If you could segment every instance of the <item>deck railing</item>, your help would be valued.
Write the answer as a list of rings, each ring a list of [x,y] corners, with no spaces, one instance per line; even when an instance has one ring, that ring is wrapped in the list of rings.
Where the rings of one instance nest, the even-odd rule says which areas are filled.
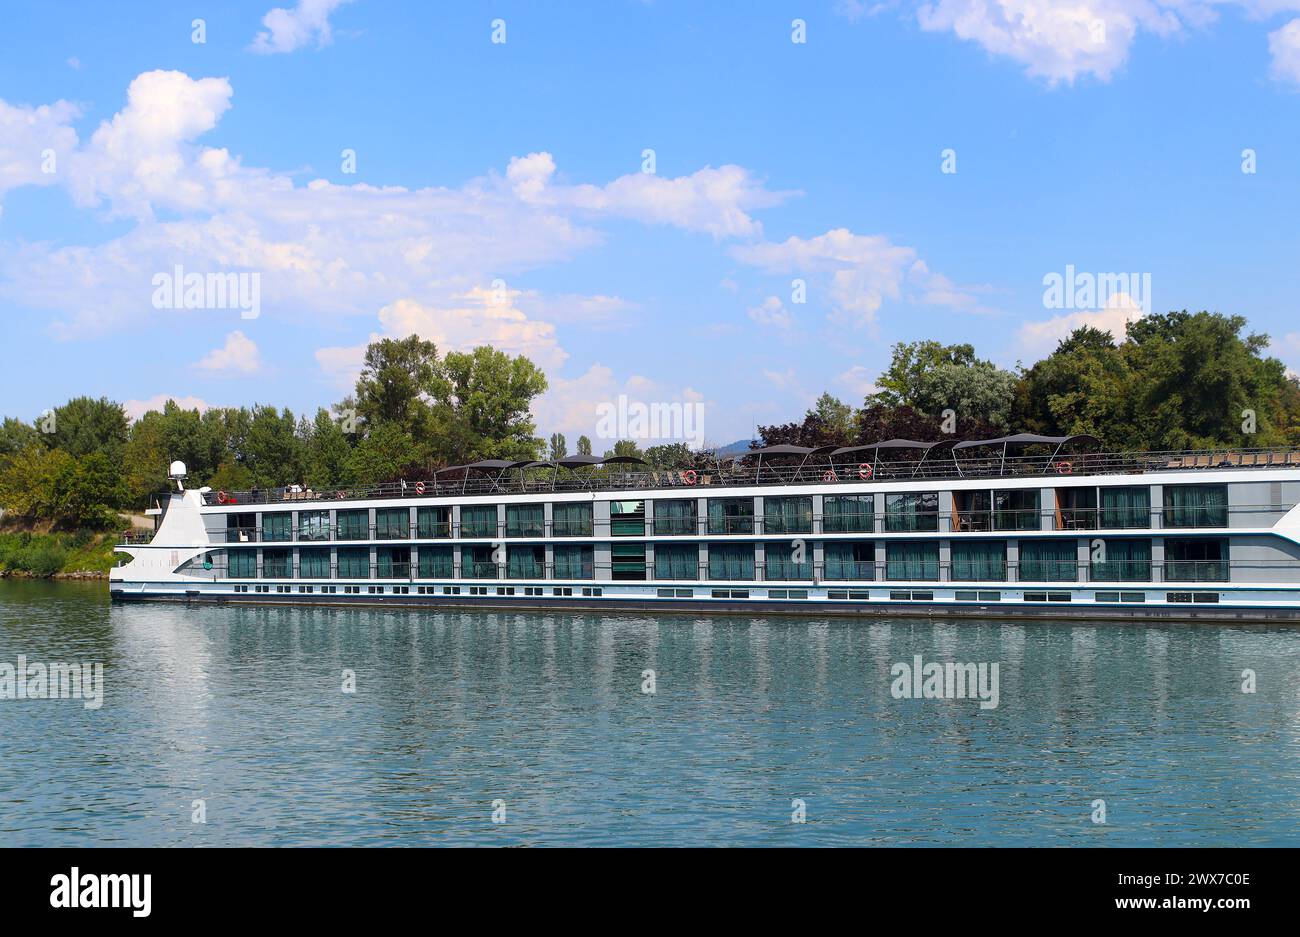
[[[454,478],[443,475],[431,480],[397,482],[366,486],[349,486],[327,491],[278,489],[204,493],[205,504],[238,506],[306,502],[310,503],[516,493],[603,491],[681,490],[683,494],[705,488],[848,483],[861,486],[863,482],[989,478],[1021,478],[1030,476],[1143,474],[1152,472],[1274,468],[1300,468],[1300,451],[1285,449],[1236,449],[1222,450],[1087,453],[1078,455],[938,458],[931,460],[874,460],[866,462],[836,462],[811,457],[798,464],[758,464],[755,458],[741,464],[725,462],[693,471],[616,471],[608,468],[567,470],[538,469]]]
[[[606,563],[561,564],[541,563],[512,568],[508,563],[474,562],[467,559],[462,563],[458,577],[444,565],[390,562],[331,565],[327,570],[309,570],[278,564],[263,568],[262,575],[232,575],[220,564],[211,569],[195,568],[184,573],[188,578],[213,581],[250,582],[261,580],[304,583],[327,581],[514,581],[582,581],[597,585],[644,582],[791,582],[811,584],[918,582],[961,586],[970,583],[1014,585],[1105,586],[1126,583],[1152,583],[1158,586],[1239,582],[1297,581],[1300,577],[1300,562],[1175,561],[1163,563],[1147,561],[1115,561],[1095,563],[1007,562],[997,564],[984,579],[968,566],[950,563],[892,563],[886,560],[790,563],[784,560],[741,565],[700,563],[696,566],[647,564],[645,575],[634,578]],[[1248,578],[1235,578],[1233,573],[1249,573]]]

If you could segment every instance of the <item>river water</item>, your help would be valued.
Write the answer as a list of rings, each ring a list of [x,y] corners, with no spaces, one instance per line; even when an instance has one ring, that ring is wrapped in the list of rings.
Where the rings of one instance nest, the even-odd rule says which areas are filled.
[[[308,609],[110,605],[104,584],[0,583],[0,663],[103,663],[102,706],[76,699],[0,699],[0,825],[6,845],[1087,845],[1295,845],[1300,842],[1300,630],[1263,626],[969,622]],[[977,699],[895,699],[891,667],[930,660],[998,664],[998,706],[983,709]],[[1255,693],[1243,692],[1243,671],[1254,671]],[[345,670],[355,674],[355,692],[344,692]]]

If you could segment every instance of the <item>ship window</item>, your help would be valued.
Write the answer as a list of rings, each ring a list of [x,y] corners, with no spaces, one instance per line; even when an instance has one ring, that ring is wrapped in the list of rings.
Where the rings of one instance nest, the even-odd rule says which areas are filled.
[[[611,536],[643,536],[645,532],[645,501],[611,501],[609,505],[611,520]]]
[[[801,497],[764,497],[763,531],[770,534],[801,533],[812,533],[812,499],[809,495]]]
[[[407,508],[399,509],[382,509],[376,510],[376,539],[383,540],[400,540],[409,539],[410,533],[410,513]]]
[[[893,532],[938,531],[938,492],[932,492],[892,494],[886,495],[885,502],[885,530]]]
[[[1095,595],[1095,601],[1100,602],[1120,602],[1120,592],[1097,592]]]
[[[1168,485],[1163,487],[1163,507],[1162,526],[1174,528],[1205,527],[1228,527],[1227,485]]]
[[[1040,515],[1040,491],[1036,489],[1013,489],[993,491],[994,511],[994,527],[998,530],[1037,530],[1041,528]]]
[[[1143,592],[1121,592],[1121,601],[1126,603],[1145,602],[1146,598],[1146,594]]]
[[[697,505],[696,500],[682,499],[671,499],[653,501],[653,526],[655,535],[686,535],[695,533],[697,529],[697,521],[696,517]]]
[[[754,503],[752,498],[724,498],[708,500],[708,533],[713,534],[751,534],[754,530]]]

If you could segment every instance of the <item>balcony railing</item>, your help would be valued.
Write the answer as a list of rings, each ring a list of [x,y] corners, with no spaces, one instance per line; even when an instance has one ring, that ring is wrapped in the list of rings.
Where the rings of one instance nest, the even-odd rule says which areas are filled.
[[[284,503],[403,499],[518,492],[616,491],[670,489],[685,493],[706,488],[757,486],[838,484],[859,487],[874,481],[1107,475],[1226,470],[1248,474],[1257,469],[1300,468],[1300,451],[1285,449],[1208,450],[1092,453],[1063,456],[1010,456],[1006,458],[872,461],[869,480],[862,480],[859,463],[834,463],[810,458],[799,466],[723,462],[689,472],[665,471],[622,472],[605,469],[556,472],[549,469],[452,479],[444,477],[420,482],[406,481],[367,486],[350,486],[331,491],[293,492],[286,488],[204,493],[207,505],[237,506]]]

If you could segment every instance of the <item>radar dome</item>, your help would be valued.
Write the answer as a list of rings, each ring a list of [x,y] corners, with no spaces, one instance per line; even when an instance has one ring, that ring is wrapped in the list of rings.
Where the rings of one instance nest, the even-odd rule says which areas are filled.
[[[185,478],[187,475],[187,468],[184,462],[180,461],[175,461],[171,463],[169,477],[176,479]]]

